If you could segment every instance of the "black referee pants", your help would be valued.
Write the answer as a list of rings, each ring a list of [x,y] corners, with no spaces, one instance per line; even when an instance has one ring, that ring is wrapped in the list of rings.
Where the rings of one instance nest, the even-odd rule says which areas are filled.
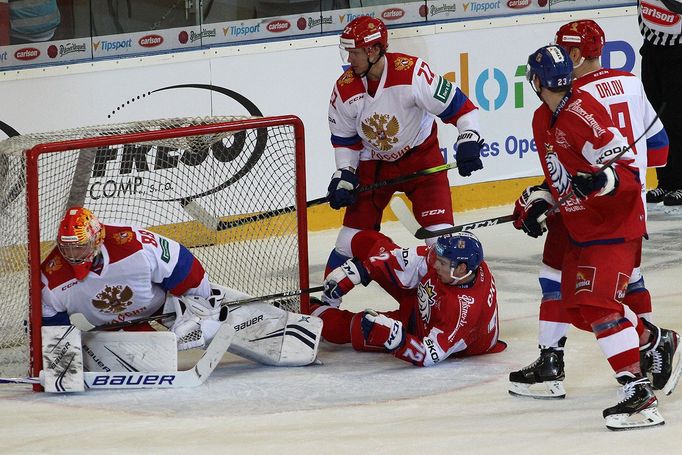
[[[642,81],[646,94],[654,109],[658,112],[662,103],[666,101],[666,107],[661,116],[661,120],[665,128],[670,142],[667,166],[656,169],[659,187],[668,190],[682,189],[682,49],[682,45],[668,47],[664,46],[654,46],[645,42],[640,51],[642,58]]]

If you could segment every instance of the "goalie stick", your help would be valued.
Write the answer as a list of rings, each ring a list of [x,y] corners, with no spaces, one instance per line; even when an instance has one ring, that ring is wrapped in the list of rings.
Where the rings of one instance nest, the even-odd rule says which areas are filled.
[[[216,333],[213,339],[195,366],[188,370],[161,372],[141,372],[135,371],[113,372],[83,372],[86,389],[143,388],[168,388],[195,387],[204,383],[218,365],[229,346],[235,333],[233,328],[228,324],[222,324]],[[26,378],[0,378],[0,383],[44,384],[40,378],[28,377]]]
[[[71,323],[82,331],[103,330],[116,330],[140,324],[175,317],[175,312],[165,313],[123,322],[95,326],[88,321],[82,313],[75,313],[69,316]],[[315,286],[317,287],[305,288],[268,295],[252,297],[238,300],[224,302],[220,305],[227,306],[241,305],[279,299],[317,292],[324,290],[324,286]]]
[[[212,215],[194,199],[182,199],[180,203],[184,210],[196,220],[209,229],[215,231],[221,231],[284,214],[293,212],[297,209],[294,205],[282,208],[264,212],[230,221],[224,221],[219,218]],[[356,194],[406,182],[421,177],[457,168],[457,162],[452,162],[446,164],[419,170],[407,175],[402,176],[369,185],[360,186],[355,191]],[[324,204],[328,202],[327,196],[315,199],[306,202],[306,208]]]
[[[396,216],[406,229],[418,239],[424,239],[431,238],[463,231],[466,231],[478,228],[494,226],[500,224],[514,221],[515,215],[507,215],[473,222],[434,231],[430,231],[420,226],[413,214],[401,197],[394,197],[390,202],[390,206]]]

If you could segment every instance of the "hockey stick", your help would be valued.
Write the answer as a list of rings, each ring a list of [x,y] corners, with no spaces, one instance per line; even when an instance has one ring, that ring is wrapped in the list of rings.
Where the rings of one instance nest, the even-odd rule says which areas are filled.
[[[424,239],[431,238],[463,231],[467,231],[483,227],[488,227],[514,221],[515,215],[507,215],[473,222],[434,231],[430,231],[421,227],[410,210],[402,199],[398,197],[393,197],[390,203],[391,208],[405,228],[418,239]]]
[[[95,326],[88,321],[82,313],[75,313],[69,316],[72,324],[82,331],[105,330],[116,330],[136,325],[143,323],[156,321],[168,318],[175,318],[176,312],[170,312],[118,323],[114,323]],[[324,290],[324,286],[315,286],[317,287],[306,288],[283,292],[269,295],[252,297],[238,300],[223,302],[221,306],[232,306],[279,299],[317,292]]]
[[[138,372],[134,371],[110,372],[83,372],[86,389],[143,388],[166,388],[195,387],[204,383],[218,365],[229,346],[235,333],[233,328],[228,324],[222,324],[216,333],[213,339],[195,366],[189,370],[160,372]],[[0,378],[0,383],[11,383],[42,384],[40,378],[30,377],[26,378]]]
[[[194,199],[182,199],[180,203],[184,210],[208,229],[219,232],[228,229],[259,221],[295,211],[296,207],[294,205],[282,208],[264,212],[230,221],[224,221],[219,218],[212,215],[205,209]],[[359,187],[355,190],[355,194],[371,191],[385,187],[402,183],[421,177],[453,169],[457,167],[457,162],[452,162],[445,164],[420,170],[407,175],[402,176],[376,183]],[[327,196],[315,199],[306,202],[306,207],[308,208],[327,203],[328,201]]]

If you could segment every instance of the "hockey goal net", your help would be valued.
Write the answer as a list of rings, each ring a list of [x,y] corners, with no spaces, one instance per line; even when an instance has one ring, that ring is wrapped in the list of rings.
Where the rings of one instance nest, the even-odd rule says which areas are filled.
[[[169,119],[90,127],[55,132],[17,136],[0,142],[0,376],[37,375],[41,367],[40,329],[41,315],[40,288],[40,263],[53,247],[59,221],[69,206],[80,205],[90,208],[104,223],[140,226],[171,238],[187,246],[203,265],[211,281],[257,296],[308,287],[306,204],[303,124],[296,116],[265,118],[218,117]],[[307,295],[277,303],[289,310],[307,311]],[[287,207],[272,218],[267,212]]]

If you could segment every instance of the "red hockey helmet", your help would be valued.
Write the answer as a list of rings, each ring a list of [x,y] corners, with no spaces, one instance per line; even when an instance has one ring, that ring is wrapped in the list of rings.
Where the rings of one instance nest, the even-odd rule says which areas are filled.
[[[350,22],[344,29],[340,38],[340,48],[344,50],[358,48],[367,48],[377,44],[381,45],[383,52],[388,48],[388,32],[384,23],[379,19],[367,16],[359,16]]]
[[[578,20],[566,24],[561,27],[556,34],[555,43],[561,46],[570,52],[571,49],[575,47],[579,48],[584,58],[589,59],[596,58],[601,56],[605,41],[605,34],[599,25],[594,20]]]
[[[72,267],[75,277],[79,280],[84,279],[87,275],[94,259],[98,253],[105,234],[105,228],[91,211],[82,207],[73,207],[68,209],[59,226],[57,238],[57,243],[59,251]]]

